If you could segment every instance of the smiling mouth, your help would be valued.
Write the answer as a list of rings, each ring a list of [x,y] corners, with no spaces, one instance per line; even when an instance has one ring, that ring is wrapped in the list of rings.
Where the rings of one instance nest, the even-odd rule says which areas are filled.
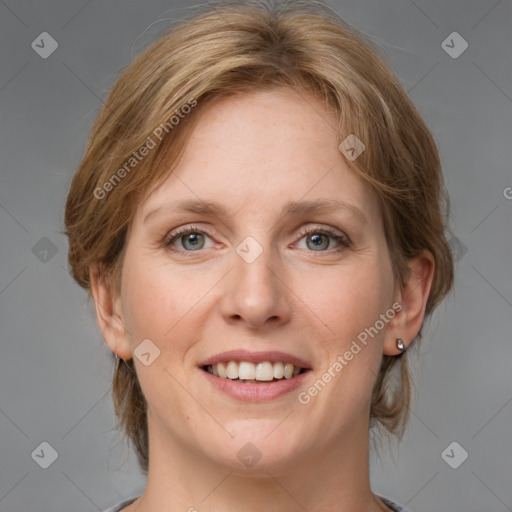
[[[249,384],[268,383],[291,379],[310,370],[293,365],[292,363],[278,362],[261,362],[256,364],[251,362],[241,361],[226,361],[211,365],[206,365],[202,367],[203,370],[213,375],[222,379],[228,379],[237,382]]]

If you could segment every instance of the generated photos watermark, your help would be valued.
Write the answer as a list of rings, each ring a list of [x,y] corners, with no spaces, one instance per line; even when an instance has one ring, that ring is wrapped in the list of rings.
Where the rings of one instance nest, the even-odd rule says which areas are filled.
[[[153,130],[152,134],[148,136],[146,140],[132,155],[101,187],[97,187],[94,191],[94,197],[99,200],[104,199],[110,191],[112,191],[131,170],[135,168],[141,160],[149,154],[152,149],[156,147],[158,141],[162,141],[163,137],[176,127],[182,119],[188,115],[197,104],[197,100],[191,97],[186,104],[179,108],[171,118],[164,123],[162,123]]]
[[[338,355],[336,359],[322,375],[319,379],[318,379],[305,391],[299,393],[297,399],[302,405],[306,405],[310,403],[313,397],[317,396],[319,392],[323,390],[329,382],[330,382],[344,369],[354,357],[361,352],[363,348],[367,346],[370,336],[372,340],[397,313],[403,309],[401,304],[395,302],[385,313],[381,314],[378,320],[371,326],[366,328],[358,334],[357,339],[352,341],[350,348],[343,353],[343,355]]]

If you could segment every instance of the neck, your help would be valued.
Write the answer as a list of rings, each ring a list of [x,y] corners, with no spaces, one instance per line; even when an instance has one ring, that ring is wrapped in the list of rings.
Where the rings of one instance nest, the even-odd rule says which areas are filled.
[[[146,512],[157,510],[168,512],[180,511],[199,512],[259,511],[263,509],[271,511],[310,512],[328,511],[345,512],[375,512],[389,509],[371,493],[369,478],[368,447],[368,425],[356,425],[352,433],[343,432],[343,438],[332,444],[316,447],[299,459],[276,464],[269,467],[258,464],[253,468],[244,472],[237,468],[220,464],[195,451],[189,446],[172,438],[150,414],[148,418],[150,452],[147,485],[144,495],[125,511]]]

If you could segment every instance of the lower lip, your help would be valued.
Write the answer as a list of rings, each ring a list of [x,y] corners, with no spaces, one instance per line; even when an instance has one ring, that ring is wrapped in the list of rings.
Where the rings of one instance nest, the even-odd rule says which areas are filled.
[[[249,384],[244,383],[225,378],[221,378],[201,369],[201,371],[209,382],[217,389],[230,396],[236,399],[247,402],[260,402],[273,400],[281,397],[293,391],[301,385],[308,376],[309,370],[290,379],[283,379],[267,383]]]

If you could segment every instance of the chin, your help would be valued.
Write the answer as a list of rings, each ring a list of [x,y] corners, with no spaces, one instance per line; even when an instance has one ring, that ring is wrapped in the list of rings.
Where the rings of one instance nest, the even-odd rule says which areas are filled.
[[[246,421],[237,424],[235,428],[232,424],[229,430],[233,437],[225,440],[223,444],[217,442],[216,446],[221,447],[222,453],[211,453],[211,458],[220,463],[239,473],[250,475],[264,475],[268,478],[268,471],[272,474],[281,470],[296,462],[301,456],[300,450],[304,447],[300,434],[289,432],[290,423],[287,419],[280,425],[285,415],[276,420],[265,419],[260,422],[253,420],[249,429]]]

